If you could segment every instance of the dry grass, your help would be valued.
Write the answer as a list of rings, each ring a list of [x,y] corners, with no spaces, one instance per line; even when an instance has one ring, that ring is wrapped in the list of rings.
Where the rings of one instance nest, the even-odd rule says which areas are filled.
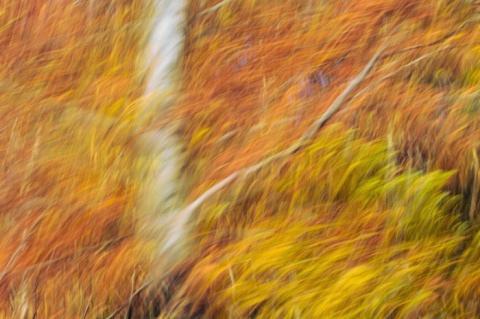
[[[27,303],[27,317],[58,318],[81,317],[89,304],[89,315],[107,313],[119,306],[128,297],[134,274],[136,285],[141,278],[142,263],[126,257],[135,254],[136,248],[130,239],[134,226],[132,194],[135,188],[131,175],[132,154],[129,147],[135,110],[140,97],[141,83],[136,65],[142,39],[141,32],[143,5],[139,2],[114,1],[109,5],[97,5],[92,1],[57,1],[53,2],[31,1],[3,1],[0,8],[2,52],[0,59],[0,113],[2,114],[0,188],[1,225],[3,238],[0,245],[0,267],[2,271],[2,284],[0,290],[1,316],[8,318],[19,313],[21,305]],[[112,116],[112,123],[89,122],[88,116],[96,113]],[[130,287],[127,289],[109,289],[115,287]]]
[[[478,259],[480,195],[479,148],[480,127],[479,102],[480,33],[477,3],[465,0],[445,1],[384,0],[340,1],[229,1],[211,11],[218,1],[190,1],[180,100],[167,118],[150,125],[159,126],[176,119],[184,123],[179,131],[187,146],[186,174],[192,201],[221,179],[290,146],[319,118],[384,43],[388,46],[368,77],[304,149],[222,189],[196,212],[194,253],[180,266],[169,287],[159,287],[161,318],[175,318],[184,315],[220,318],[422,318],[426,317],[473,318],[480,316]],[[0,317],[78,318],[105,317],[122,307],[136,289],[140,288],[151,261],[150,250],[134,240],[137,159],[131,145],[135,139],[137,110],[142,103],[143,77],[140,68],[146,21],[145,1],[52,1],[0,1],[0,39],[3,51],[0,57],[0,112],[3,125],[0,131],[0,225],[3,236],[0,246]],[[132,300],[134,315],[147,317],[151,311],[146,294]],[[104,121],[88,120],[91,114],[109,115]]]

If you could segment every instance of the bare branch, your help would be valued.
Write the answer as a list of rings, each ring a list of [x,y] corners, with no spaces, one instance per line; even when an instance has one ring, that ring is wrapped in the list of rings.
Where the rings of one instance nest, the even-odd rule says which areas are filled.
[[[447,50],[452,48],[450,46],[446,46],[448,47],[441,48],[423,55],[416,59],[398,68],[394,71],[384,76],[372,83],[367,86],[354,95],[351,100],[355,100],[356,99],[382,82],[392,77],[401,71],[418,63],[434,55],[439,52]],[[342,111],[343,112],[347,111],[348,107]]]
[[[92,298],[92,294],[89,298],[89,300],[85,309],[83,313],[82,318],[83,319],[87,318],[87,315],[89,311],[91,304]]]
[[[208,13],[213,12],[219,9],[223,6],[231,2],[233,0],[224,0],[215,5],[204,10],[203,10],[197,14],[197,17],[201,16]]]
[[[324,114],[317,120],[305,134],[300,137],[300,138],[290,149],[292,153],[298,151],[306,141],[310,140],[313,136],[325,123],[332,115],[336,113],[342,104],[343,104],[350,93],[357,88],[371,70],[383,52],[386,47],[382,47],[382,48],[378,50],[361,72],[357,75],[334,101]]]
[[[291,146],[285,150],[271,156],[256,164],[233,173],[210,188],[201,195],[194,201],[178,212],[178,216],[184,225],[189,219],[190,215],[208,199],[240,176],[244,177],[258,170],[276,160],[287,156],[293,154],[304,147],[306,144],[313,136],[338,110],[345,101],[349,94],[358,87],[360,83],[364,80],[375,64],[386,47],[381,47],[374,55],[362,70],[349,84],[333,102],[324,114],[313,124],[309,130],[305,133]]]
[[[406,48],[389,53],[385,54],[382,58],[382,59],[391,57],[395,55],[413,50],[415,50],[432,46],[443,42],[452,37],[456,35],[469,23],[473,21],[478,20],[478,18],[472,18],[464,21],[460,26],[439,39],[433,41],[428,43],[411,46]]]

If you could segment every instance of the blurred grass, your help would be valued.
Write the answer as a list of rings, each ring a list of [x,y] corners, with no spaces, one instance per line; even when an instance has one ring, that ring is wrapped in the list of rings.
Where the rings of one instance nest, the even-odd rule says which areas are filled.
[[[3,317],[20,316],[21,306],[28,301],[27,317],[60,318],[81,317],[88,305],[90,316],[110,313],[127,299],[135,272],[141,274],[141,262],[129,262],[127,256],[135,254],[135,247],[129,239],[134,229],[133,198],[135,184],[131,175],[132,155],[130,144],[134,118],[141,96],[142,84],[138,64],[143,38],[142,30],[146,20],[144,4],[139,1],[116,1],[100,3],[92,1],[3,1],[0,7],[2,53],[0,59],[0,111],[2,115],[1,150],[1,224],[3,237],[0,250],[1,269],[5,271],[0,291],[0,300]],[[96,113],[110,116],[109,120],[96,120]],[[129,287],[126,291],[110,289],[118,285]],[[35,229],[30,229],[37,218],[39,222]]]
[[[140,165],[132,146],[137,132],[179,119],[183,124],[179,133],[185,142],[187,158],[185,174],[192,189],[189,199],[193,199],[223,177],[291,145],[324,111],[385,41],[389,44],[382,60],[356,93],[304,150],[226,188],[199,210],[194,224],[197,246],[189,259],[178,269],[183,275],[171,280],[170,294],[160,301],[163,318],[176,318],[182,315],[221,318],[475,318],[479,316],[480,273],[478,269],[479,155],[478,69],[480,61],[477,2],[464,0],[446,1],[230,1],[214,11],[198,14],[218,2],[192,0],[189,4],[181,89],[178,104],[164,119],[137,127],[136,114],[144,103],[142,49],[147,38],[148,2],[139,0],[102,2],[64,0],[53,2],[19,0],[0,2],[0,112],[3,126],[0,130],[0,225],[3,235],[0,246],[0,318],[19,317],[24,309],[28,317],[57,318],[104,317],[121,307],[141,284],[153,256],[132,237],[135,227],[135,197],[140,183],[135,178],[135,166]],[[149,316],[147,295],[133,301],[136,316]],[[400,68],[426,54],[432,55],[409,67]]]

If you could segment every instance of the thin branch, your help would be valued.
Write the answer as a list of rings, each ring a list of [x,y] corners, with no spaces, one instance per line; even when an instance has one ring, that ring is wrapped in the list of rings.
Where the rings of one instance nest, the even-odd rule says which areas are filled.
[[[382,59],[391,57],[395,55],[413,50],[429,47],[441,43],[446,40],[456,35],[457,34],[469,23],[476,20],[477,19],[471,18],[473,19],[468,19],[463,22],[459,27],[452,31],[448,33],[444,36],[439,39],[433,41],[428,43],[411,46],[394,52],[385,54],[382,58]]]
[[[448,45],[447,47],[441,48],[423,55],[416,59],[400,67],[394,71],[384,76],[372,83],[367,86],[354,95],[351,100],[355,100],[356,99],[382,82],[392,77],[401,71],[416,64],[417,64],[431,56],[436,54],[439,52],[450,49],[452,48]],[[346,108],[343,112],[347,111],[348,108]]]
[[[312,125],[310,129],[299,138],[293,145],[286,149],[265,159],[257,164],[243,169],[233,173],[210,188],[201,195],[194,201],[181,210],[178,214],[179,214],[183,222],[187,221],[189,216],[210,197],[215,194],[240,176],[244,177],[258,170],[276,160],[287,156],[293,154],[303,148],[306,144],[313,136],[338,110],[352,91],[356,89],[369,73],[386,47],[381,47],[374,55],[363,69],[349,84],[333,102],[324,114]]]
[[[382,48],[378,50],[361,72],[350,83],[339,96],[335,99],[331,105],[327,110],[312,126],[309,131],[308,131],[303,135],[300,138],[290,149],[292,153],[297,151],[302,148],[304,143],[311,139],[316,132],[324,125],[327,120],[337,112],[340,107],[345,101],[348,96],[354,91],[365,78],[371,70],[383,52],[386,47],[382,47]]]
[[[89,311],[91,304],[92,298],[92,294],[89,298],[89,300],[85,309],[83,313],[82,318],[83,319],[87,318],[87,315]]]
[[[231,0],[224,0],[215,5],[204,10],[203,10],[197,14],[197,17],[199,17],[208,13],[214,12],[215,11],[219,9],[223,6],[233,1]]]
[[[397,74],[401,71],[418,63],[442,51],[453,49],[463,46],[461,45],[453,47],[449,46],[444,47],[436,50],[423,55],[416,59],[400,67],[394,71],[384,76],[372,83],[367,86],[354,95],[351,99],[351,101],[355,100],[382,82],[392,77]],[[349,107],[347,106],[343,111],[342,109],[341,115],[348,111]]]

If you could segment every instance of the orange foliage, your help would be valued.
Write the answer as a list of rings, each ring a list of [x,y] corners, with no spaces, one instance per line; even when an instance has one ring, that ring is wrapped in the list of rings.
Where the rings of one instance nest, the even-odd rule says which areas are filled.
[[[150,125],[158,126],[177,118],[183,122],[179,133],[185,141],[188,158],[185,174],[193,188],[189,198],[195,198],[218,180],[291,145],[326,109],[383,43],[388,49],[372,73],[330,122],[339,122],[357,132],[367,143],[391,138],[399,170],[457,170],[446,187],[463,198],[461,211],[467,216],[475,191],[472,180],[478,171],[480,125],[478,111],[480,37],[475,6],[467,1],[364,0],[360,1],[230,1],[213,12],[199,13],[219,2],[192,0],[189,4],[180,99],[167,117]],[[29,314],[45,318],[80,318],[85,311],[105,317],[123,305],[141,284],[150,261],[133,238],[136,186],[130,166],[135,156],[132,150],[132,120],[141,101],[143,81],[137,69],[144,35],[144,11],[147,1],[55,1],[23,0],[0,3],[0,119],[0,212],[2,236],[0,243],[0,316],[8,318],[21,312],[22,291],[31,291]],[[264,172],[255,177],[229,188],[222,196],[236,205],[228,208],[231,214],[203,224],[197,231],[199,252],[178,268],[185,281],[176,299],[162,302],[193,312],[252,315],[251,308],[228,310],[229,295],[215,298],[227,289],[224,279],[215,276],[230,269],[229,258],[239,262],[238,270],[250,261],[241,258],[243,252],[263,253],[260,248],[243,242],[250,236],[266,246],[276,240],[268,230],[270,217],[293,245],[298,240],[314,247],[311,260],[349,242],[346,234],[370,234],[357,244],[366,248],[343,264],[347,270],[374,258],[379,251],[385,254],[394,234],[379,234],[389,219],[382,207],[370,207],[358,200],[348,208],[359,213],[354,223],[349,224],[349,216],[342,216],[345,203],[330,202],[321,207],[304,208],[279,219],[277,211],[289,211],[288,200],[309,203],[300,193],[307,192],[308,180],[295,185],[302,191],[292,192],[274,188],[268,196],[260,191]],[[455,289],[460,302],[458,313],[480,314],[471,304],[472,294],[457,287],[441,274],[434,273],[424,286],[447,294]],[[332,224],[339,215],[343,225],[329,231],[315,228],[315,236],[331,236],[333,241],[316,244],[308,235],[298,238],[287,229]],[[83,124],[79,118],[66,116],[71,109],[110,115],[114,124],[98,127]],[[480,274],[466,280],[464,276],[473,270],[466,265],[455,272],[458,286],[480,282]],[[431,294],[422,308],[413,310],[410,317],[419,317],[441,297]],[[279,176],[290,170],[293,160],[275,167]],[[433,55],[409,67],[401,67],[436,50]],[[465,251],[464,260],[475,259],[475,251]],[[414,244],[408,254],[414,254],[417,248]]]

